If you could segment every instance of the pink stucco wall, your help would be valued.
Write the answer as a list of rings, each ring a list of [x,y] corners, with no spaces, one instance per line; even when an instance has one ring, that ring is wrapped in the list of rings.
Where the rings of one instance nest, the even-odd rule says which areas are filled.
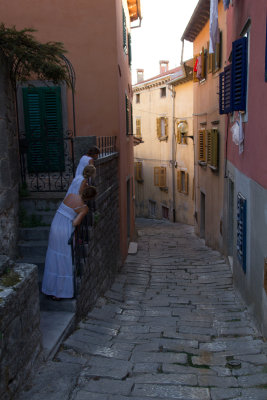
[[[257,182],[265,188],[267,188],[267,165],[266,161],[267,138],[266,132],[267,122],[267,114],[266,110],[267,98],[267,84],[264,79],[265,73],[265,52],[266,30],[266,18],[267,4],[265,0],[257,0],[257,7],[254,6],[254,2],[247,0],[236,0],[233,9],[231,6],[227,14],[228,35],[227,54],[229,57],[232,47],[232,42],[240,37],[240,33],[249,17],[251,18],[249,52],[248,87],[248,103],[247,107],[248,113],[248,121],[243,124],[244,136],[244,152],[239,156],[238,147],[233,144],[229,130],[228,151],[228,159],[244,174]]]
[[[100,0],[47,0],[43,1],[29,0],[24,0],[22,5],[19,0],[12,0],[0,3],[1,22],[8,26],[15,26],[18,30],[30,26],[38,31],[34,34],[41,42],[54,41],[62,42],[68,52],[66,55],[73,65],[76,75],[75,105],[76,115],[76,136],[117,136],[117,141],[119,153],[120,210],[121,248],[123,259],[127,253],[127,235],[126,192],[127,178],[131,179],[133,175],[133,148],[132,137],[126,137],[125,94],[131,97],[131,74],[128,62],[128,56],[123,52],[122,35],[122,2],[129,22],[126,0]],[[68,97],[68,128],[73,130],[71,94],[69,90]],[[131,235],[134,231],[134,209],[132,201],[130,205],[131,227]],[[133,198],[132,191],[129,198]],[[121,71],[119,75],[119,66]]]

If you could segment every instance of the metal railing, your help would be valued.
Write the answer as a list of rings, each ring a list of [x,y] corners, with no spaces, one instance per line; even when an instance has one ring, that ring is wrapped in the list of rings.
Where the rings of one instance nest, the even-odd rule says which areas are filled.
[[[93,211],[89,210],[88,214],[84,217],[80,225],[76,227],[68,241],[68,243],[71,247],[72,261],[73,267],[74,289],[74,297],[76,297],[79,291],[79,282],[83,274],[83,266],[86,262],[86,258],[88,257],[88,251],[90,239],[90,233],[89,231],[93,224]]]
[[[107,136],[103,137],[98,137],[96,138],[97,144],[100,150],[100,157],[104,157],[112,154],[116,152],[116,136]]]

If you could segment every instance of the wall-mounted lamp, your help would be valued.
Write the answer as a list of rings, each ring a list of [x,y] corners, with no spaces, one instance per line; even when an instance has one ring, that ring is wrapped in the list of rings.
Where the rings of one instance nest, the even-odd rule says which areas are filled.
[[[177,129],[182,137],[185,138],[192,138],[190,139],[194,140],[194,136],[192,135],[186,135],[186,134],[188,131],[188,124],[186,120],[183,120],[178,123]]]

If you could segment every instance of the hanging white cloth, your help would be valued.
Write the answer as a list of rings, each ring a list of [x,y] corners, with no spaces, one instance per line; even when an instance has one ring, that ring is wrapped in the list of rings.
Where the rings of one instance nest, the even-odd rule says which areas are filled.
[[[218,20],[218,0],[210,0],[210,37],[209,52],[210,54],[215,52],[216,44],[219,43],[219,39]]]

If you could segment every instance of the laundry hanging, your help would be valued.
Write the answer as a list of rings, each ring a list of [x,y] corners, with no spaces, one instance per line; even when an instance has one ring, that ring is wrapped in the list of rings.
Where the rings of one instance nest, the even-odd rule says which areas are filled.
[[[219,38],[218,19],[218,0],[210,0],[210,35],[209,54],[214,53],[216,48],[216,44],[219,43]]]

